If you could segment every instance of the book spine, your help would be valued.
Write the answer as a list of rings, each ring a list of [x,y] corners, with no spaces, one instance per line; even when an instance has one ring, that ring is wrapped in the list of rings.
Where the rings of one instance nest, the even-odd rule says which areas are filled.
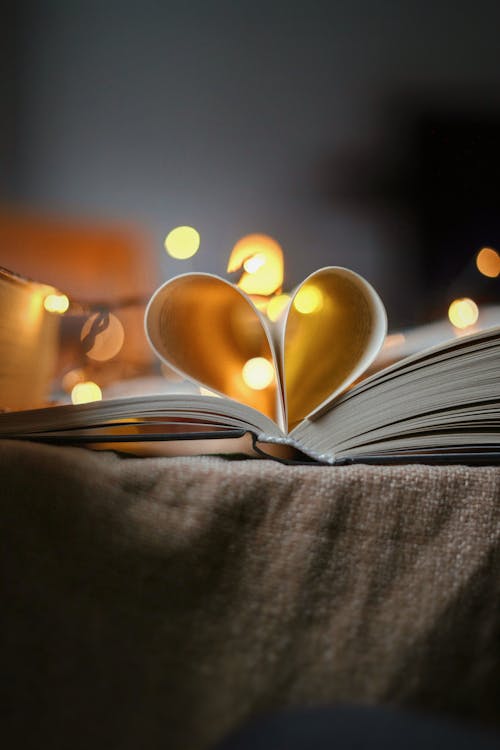
[[[260,433],[256,437],[257,442],[288,446],[310,457],[319,463],[329,465],[335,465],[336,461],[335,456],[332,454],[319,453],[307,447],[287,436],[273,436]]]

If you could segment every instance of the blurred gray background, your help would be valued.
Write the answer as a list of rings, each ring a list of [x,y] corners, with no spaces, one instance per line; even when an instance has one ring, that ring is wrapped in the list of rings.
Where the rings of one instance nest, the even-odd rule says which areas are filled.
[[[246,2],[90,0],[43,0],[12,3],[5,11],[1,32],[1,187],[3,200],[55,215],[137,221],[151,229],[151,252],[161,255],[163,278],[191,269],[224,273],[230,250],[239,237],[250,232],[267,232],[281,242],[286,254],[286,285],[290,287],[316,268],[326,264],[347,265],[373,281],[385,299],[392,324],[406,324],[422,317],[422,299],[430,287],[424,256],[441,250],[426,245],[429,229],[422,217],[422,198],[434,189],[420,169],[427,125],[432,130],[433,116],[479,114],[490,121],[500,105],[500,2],[493,0],[460,1],[362,0],[299,3],[276,0]],[[169,260],[161,247],[165,233],[178,224],[191,224],[201,232],[201,251],[189,262]],[[449,271],[456,275],[464,264],[461,259]],[[472,236],[470,253],[477,251]]]

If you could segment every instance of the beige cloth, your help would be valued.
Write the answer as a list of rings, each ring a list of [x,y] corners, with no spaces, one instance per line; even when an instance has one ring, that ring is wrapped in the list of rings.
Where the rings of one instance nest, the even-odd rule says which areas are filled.
[[[283,706],[350,701],[413,707],[489,722],[500,722],[498,701],[500,625],[500,469],[455,467],[289,467],[266,461],[230,461],[216,458],[136,459],[81,450],[1,442],[0,447],[3,569],[1,678],[5,689],[3,731],[17,731],[15,747],[197,750],[205,748],[248,717]]]

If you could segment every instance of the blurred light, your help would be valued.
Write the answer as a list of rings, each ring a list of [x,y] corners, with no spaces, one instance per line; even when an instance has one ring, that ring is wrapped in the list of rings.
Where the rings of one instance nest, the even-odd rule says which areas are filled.
[[[321,310],[323,306],[323,296],[321,291],[315,286],[310,284],[300,288],[294,299],[293,304],[297,311],[303,314],[309,314],[317,312]]]
[[[386,349],[394,347],[399,346],[405,343],[405,335],[401,333],[397,333],[393,334],[388,334],[384,340],[383,349]]]
[[[88,347],[85,352],[88,357],[97,361],[106,361],[117,355],[123,346],[125,336],[123,326],[120,320],[114,315],[110,313],[96,313],[87,319],[82,328],[80,336],[80,340]]]
[[[172,257],[178,259],[187,259],[195,255],[199,248],[200,244],[200,236],[197,230],[189,226],[180,226],[171,230],[168,234],[164,243],[167,253]]]
[[[268,302],[267,298],[264,298],[257,295],[251,295],[253,304],[262,314],[266,314],[266,311],[268,306]]]
[[[64,294],[49,294],[44,300],[44,307],[47,312],[62,314],[68,310],[69,306],[69,301],[68,297]]]
[[[268,235],[262,234],[251,234],[240,239],[234,246],[230,256],[227,268],[227,273],[233,273],[243,268],[244,272],[236,285],[249,295],[269,296],[280,290],[283,282],[284,269],[283,252],[280,245]]]
[[[262,357],[255,357],[246,362],[242,369],[242,376],[246,385],[255,390],[262,390],[268,387],[274,380],[274,369],[271,363],[266,359]]]
[[[287,307],[290,297],[288,294],[282,294],[274,297],[269,301],[267,308],[267,316],[271,321],[276,322]]]
[[[79,383],[73,387],[71,394],[72,404],[80,404],[102,400],[102,392],[98,385],[94,382],[90,381]]]
[[[85,380],[85,373],[83,369],[74,369],[65,373],[62,378],[62,387],[67,393],[71,392],[74,387]]]
[[[453,301],[450,305],[448,311],[448,316],[451,323],[456,327],[462,329],[473,325],[478,321],[479,311],[477,305],[471,298],[461,298]]]
[[[266,257],[264,253],[257,253],[256,255],[252,256],[246,260],[243,264],[243,268],[250,274],[254,273],[266,263]]]
[[[480,250],[476,258],[476,265],[481,274],[491,278],[496,278],[500,273],[500,254],[492,248],[485,247]]]

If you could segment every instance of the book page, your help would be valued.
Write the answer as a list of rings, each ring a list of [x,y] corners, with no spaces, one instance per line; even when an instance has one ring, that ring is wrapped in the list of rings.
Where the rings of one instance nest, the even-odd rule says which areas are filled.
[[[256,435],[265,435],[277,438],[284,438],[284,434],[274,421],[259,411],[229,399],[222,399],[194,394],[158,394],[117,399],[74,405],[64,405],[31,410],[0,414],[0,438],[68,434],[96,434],[109,436],[156,433],[166,437],[223,430],[238,430],[249,431]]]
[[[375,358],[384,341],[387,323],[385,310],[377,293],[362,277],[347,269],[332,267],[322,269],[309,277],[294,294],[282,324],[281,351],[282,370],[285,387],[285,402],[289,431],[307,417],[324,408],[361,375]]]
[[[339,397],[333,407],[311,420],[306,420],[293,431],[292,437],[318,453],[325,453],[338,459],[370,458],[412,455],[416,452],[428,451],[445,457],[463,450],[469,457],[500,450],[500,328],[461,338],[410,357],[378,373]]]
[[[283,409],[276,354],[266,324],[248,297],[230,283],[209,274],[188,274],[172,279],[155,292],[146,310],[146,331],[151,344],[157,355],[171,367],[194,382],[258,410],[283,425]],[[245,379],[245,365],[259,357],[270,364],[271,379],[268,385],[251,387]]]

